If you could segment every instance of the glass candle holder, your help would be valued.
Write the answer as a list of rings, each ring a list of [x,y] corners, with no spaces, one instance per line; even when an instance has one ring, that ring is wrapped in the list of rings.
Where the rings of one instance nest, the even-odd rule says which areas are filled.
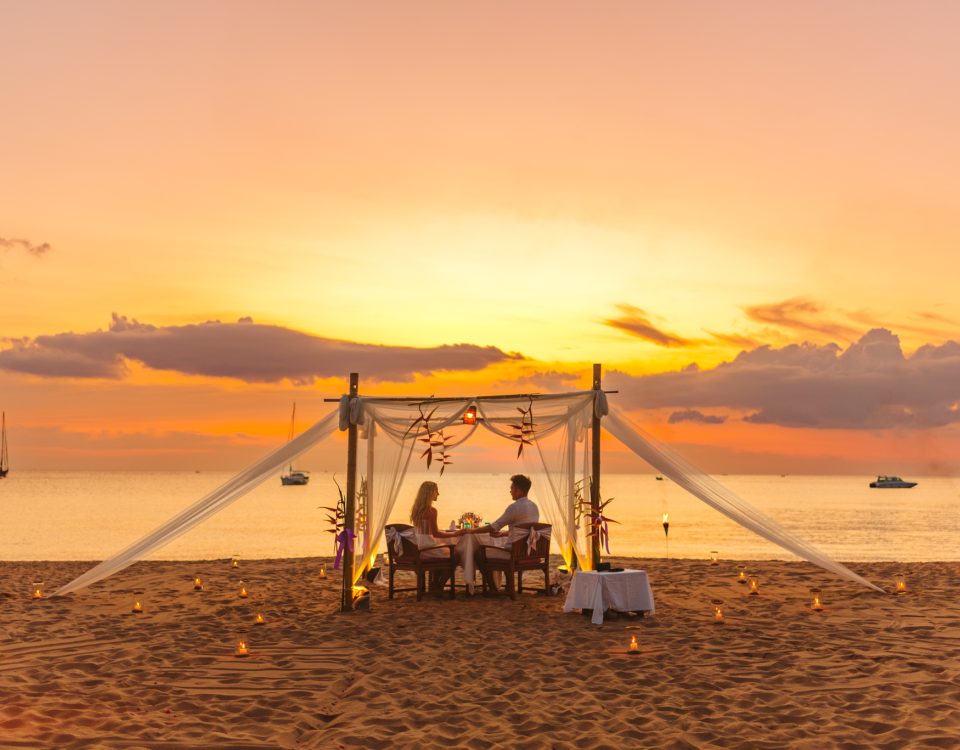
[[[202,591],[204,587],[202,580],[199,575],[195,575],[193,582],[193,587],[195,591]]]
[[[231,568],[235,569],[240,567],[239,566],[239,555],[235,554],[231,559]]]
[[[254,625],[260,626],[265,624],[265,619],[261,613],[257,613],[254,620]]]
[[[636,635],[631,635],[631,639],[628,648],[627,653],[631,655],[639,655],[640,651],[639,646]]]
[[[714,624],[721,625],[725,623],[724,616],[722,605],[722,601],[715,599],[712,603],[714,614]]]
[[[143,608],[141,600],[137,599],[134,603],[131,612],[135,614],[140,614],[143,612]]]
[[[243,580],[241,580],[240,583],[239,598],[248,598],[248,591],[246,586]]]
[[[321,563],[319,569],[319,577],[322,578],[326,578],[326,574],[325,565]]]
[[[758,579],[752,576],[749,580],[749,595],[758,595],[759,591]]]
[[[32,585],[32,599],[43,599],[43,587],[44,585],[42,581],[35,581]]]
[[[719,559],[719,552],[715,550],[710,552],[710,564],[714,566],[718,565]]]
[[[901,576],[896,581],[896,594],[905,594],[907,591],[907,587],[906,583],[905,578]]]
[[[741,566],[738,572],[737,582],[744,585],[747,584],[747,578],[745,568]]]

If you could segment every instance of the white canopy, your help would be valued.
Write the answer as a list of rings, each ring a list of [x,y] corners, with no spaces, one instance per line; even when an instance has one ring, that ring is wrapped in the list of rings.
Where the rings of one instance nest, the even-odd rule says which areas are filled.
[[[258,461],[150,533],[54,592],[54,596],[76,591],[109,576],[150,554],[240,498],[309,448],[328,437],[336,429],[356,425],[366,450],[360,450],[365,487],[359,509],[353,554],[356,581],[376,553],[414,451],[429,451],[432,460],[442,462],[445,451],[464,443],[479,426],[514,443],[541,491],[537,498],[542,513],[555,530],[553,536],[568,564],[576,556],[582,570],[590,568],[588,529],[576,525],[577,485],[589,488],[591,425],[595,413],[609,432],[665,476],[729,518],[805,560],[878,591],[882,590],[791,533],[754,507],[640,430],[617,408],[610,414],[604,392],[590,390],[563,394],[410,399],[343,396],[339,406],[298,437]],[[470,406],[478,412],[474,425],[464,425],[463,416]]]

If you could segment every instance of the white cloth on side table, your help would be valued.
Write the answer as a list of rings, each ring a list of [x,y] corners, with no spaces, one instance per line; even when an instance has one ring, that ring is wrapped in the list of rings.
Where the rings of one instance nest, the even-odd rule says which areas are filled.
[[[592,624],[602,624],[604,612],[608,609],[624,612],[639,611],[655,613],[654,597],[646,572],[638,570],[612,572],[578,571],[574,574],[562,611],[568,612],[578,609],[592,609]]]

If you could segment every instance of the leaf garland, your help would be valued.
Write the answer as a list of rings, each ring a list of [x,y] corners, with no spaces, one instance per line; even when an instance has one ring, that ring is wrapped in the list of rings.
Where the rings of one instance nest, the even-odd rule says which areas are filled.
[[[533,399],[530,397],[527,409],[516,407],[521,416],[521,420],[519,424],[512,424],[508,425],[510,429],[514,430],[516,434],[509,436],[510,439],[519,443],[518,447],[517,458],[522,457],[525,445],[532,445],[535,437],[535,424],[533,416]]]
[[[404,434],[404,439],[413,432],[417,437],[418,441],[427,445],[420,455],[420,459],[425,459],[428,471],[435,460],[440,466],[440,477],[444,472],[445,468],[453,463],[447,443],[448,439],[442,428],[436,431],[431,428],[430,421],[438,407],[434,407],[429,413],[424,413],[424,404],[418,404],[420,416],[413,421]]]

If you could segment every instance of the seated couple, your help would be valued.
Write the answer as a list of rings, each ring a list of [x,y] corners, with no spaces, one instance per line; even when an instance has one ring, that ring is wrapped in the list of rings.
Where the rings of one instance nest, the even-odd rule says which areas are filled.
[[[426,547],[444,543],[438,540],[453,538],[459,539],[462,535],[472,533],[485,533],[494,538],[506,538],[510,532],[502,530],[520,523],[534,523],[539,521],[539,509],[527,496],[532,483],[526,475],[517,474],[510,478],[510,493],[512,501],[497,520],[488,525],[473,528],[448,531],[440,530],[437,522],[438,514],[434,504],[439,495],[438,485],[431,481],[426,481],[421,484],[411,512],[411,521],[419,536],[418,546]],[[431,581],[431,590],[442,590],[447,576],[438,576]],[[430,550],[424,555],[441,557],[446,555],[442,550]],[[505,549],[503,553],[506,557],[509,553]]]

